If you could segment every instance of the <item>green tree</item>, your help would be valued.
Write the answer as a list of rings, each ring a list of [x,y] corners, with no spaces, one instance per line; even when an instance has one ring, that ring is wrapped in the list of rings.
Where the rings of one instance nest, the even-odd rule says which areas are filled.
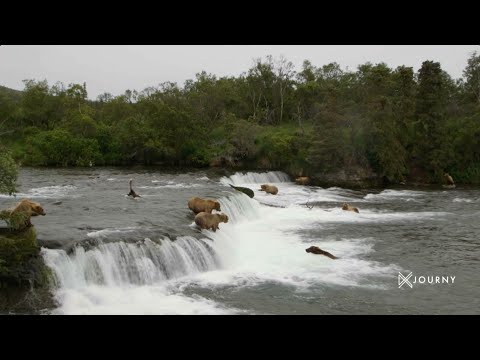
[[[344,167],[349,153],[350,139],[346,126],[347,118],[339,106],[338,92],[332,88],[327,96],[327,102],[321,106],[316,116],[314,128],[311,141],[312,145],[309,150],[306,160],[312,168],[327,172],[334,171]]]
[[[18,168],[10,153],[4,146],[0,145],[0,193],[6,193],[10,195],[16,191],[16,183],[18,172]]]
[[[441,68],[440,63],[429,61],[424,61],[418,75],[418,89],[416,101],[416,141],[415,139],[416,148],[415,155],[420,165],[426,169],[434,179],[440,179],[444,171],[450,165],[452,152],[450,148],[451,142],[446,131],[446,112],[449,101],[448,86],[448,79]]]
[[[412,151],[414,132],[415,100],[416,90],[416,85],[413,68],[402,66],[398,66],[392,75],[393,85],[392,109],[395,120],[396,135],[404,148],[409,155]]]
[[[61,129],[54,129],[56,130],[44,131],[28,138],[28,142],[29,146],[27,150],[26,159],[26,163],[32,165],[63,166],[87,166],[101,161],[101,156],[99,146],[96,139],[88,139],[76,136],[65,130]]]
[[[466,81],[465,86],[468,96],[480,106],[480,55],[476,50],[468,60],[467,65],[463,73]]]

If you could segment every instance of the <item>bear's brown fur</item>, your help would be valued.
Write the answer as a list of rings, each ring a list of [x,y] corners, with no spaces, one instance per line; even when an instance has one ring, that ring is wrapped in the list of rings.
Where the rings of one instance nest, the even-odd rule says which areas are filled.
[[[310,253],[324,255],[332,259],[337,259],[339,258],[335,256],[330,253],[323,250],[315,246],[312,246],[306,249],[307,254],[308,253]]]
[[[224,214],[212,214],[204,212],[201,212],[195,216],[195,222],[200,228],[205,229],[210,229],[215,232],[219,227],[219,223],[222,222],[227,223],[228,221],[228,216]]]
[[[208,199],[204,199],[197,197],[192,197],[188,202],[188,207],[196,214],[203,212],[210,213],[214,210],[220,211],[220,203],[217,201]]]
[[[28,227],[33,226],[31,222],[31,217],[40,215],[45,216],[46,214],[43,208],[39,203],[31,201],[27,199],[22,199],[15,207],[2,211],[2,215],[6,216],[13,219],[17,216],[24,217],[24,227]]]
[[[342,205],[342,209],[348,211],[352,211],[358,213],[359,213],[359,212],[358,208],[350,206],[349,204],[345,203]]]
[[[308,177],[298,177],[295,179],[295,183],[301,185],[309,185],[310,183],[310,178]]]
[[[447,173],[445,173],[444,176],[448,185],[455,185],[453,178]]]
[[[275,195],[278,193],[278,188],[275,186],[266,184],[262,184],[264,185],[261,185],[261,189],[258,191],[265,191],[267,193]]]

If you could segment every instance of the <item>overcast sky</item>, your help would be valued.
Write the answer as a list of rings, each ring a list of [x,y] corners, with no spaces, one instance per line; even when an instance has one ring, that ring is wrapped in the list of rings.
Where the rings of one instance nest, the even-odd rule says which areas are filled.
[[[141,46],[22,46],[2,45],[0,49],[0,85],[19,90],[23,89],[22,79],[48,80],[50,86],[59,80],[65,84],[86,82],[89,98],[94,99],[100,94],[106,92],[118,95],[128,89],[140,91],[149,86],[154,86],[166,81],[173,81],[183,85],[185,80],[194,78],[195,74],[204,70],[219,76],[237,76],[251,67],[254,58],[270,55],[276,57],[283,55],[295,65],[298,71],[301,67],[303,60],[310,60],[316,67],[332,62],[338,62],[343,69],[355,70],[358,65],[369,61],[373,63],[384,62],[393,68],[399,65],[413,66],[416,72],[424,60],[439,61],[444,69],[454,78],[460,78],[468,58],[476,49],[480,52],[480,45],[280,45],[169,45]]]

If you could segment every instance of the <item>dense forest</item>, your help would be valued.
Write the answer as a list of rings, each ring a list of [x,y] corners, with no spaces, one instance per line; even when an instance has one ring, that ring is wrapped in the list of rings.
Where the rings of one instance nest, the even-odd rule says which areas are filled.
[[[249,169],[273,169],[285,171],[292,175],[308,175],[319,181],[328,179],[333,183],[351,179],[376,180],[384,184],[401,182],[442,183],[444,171],[448,171],[459,183],[480,183],[480,54],[474,53],[469,58],[461,79],[452,79],[437,62],[425,61],[417,73],[410,67],[389,68],[385,63],[360,65],[355,71],[345,71],[337,62],[318,67],[306,60],[297,72],[292,63],[283,58],[256,59],[249,70],[237,77],[218,77],[202,72],[182,86],[170,82],[147,88],[140,92],[128,90],[122,95],[101,94],[95,101],[88,100],[86,84],[55,84],[51,86],[46,81],[26,80],[22,93],[0,87],[0,166],[4,180],[14,173],[12,158],[19,164],[37,166],[89,166],[134,164],[195,167],[216,166]],[[12,190],[12,181],[3,181],[1,191],[8,192]]]

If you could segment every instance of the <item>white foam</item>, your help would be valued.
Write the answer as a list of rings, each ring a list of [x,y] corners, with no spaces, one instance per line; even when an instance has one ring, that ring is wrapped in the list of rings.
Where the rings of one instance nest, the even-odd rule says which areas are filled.
[[[463,202],[470,203],[474,201],[472,199],[462,198],[455,198],[454,197],[453,202]]]
[[[135,231],[136,227],[128,227],[124,228],[120,228],[104,229],[91,232],[87,233],[87,236],[91,238],[105,238],[114,234],[125,233],[130,233],[134,231]]]
[[[62,186],[50,186],[37,188],[33,188],[29,190],[25,193],[18,193],[14,196],[0,195],[0,197],[7,198],[55,198],[74,197],[78,197],[78,195],[68,196],[70,194],[75,191],[78,187],[71,185],[66,185]]]
[[[324,209],[315,207],[310,210],[311,216],[316,216],[319,222],[324,223],[364,223],[379,222],[377,223],[390,222],[417,221],[422,221],[428,219],[437,219],[439,218],[453,215],[452,213],[446,212],[423,211],[421,212],[396,212],[365,209],[359,209],[359,213],[349,211],[345,211],[338,207]],[[305,209],[299,207],[302,211]]]
[[[377,194],[373,194],[373,193],[368,194],[363,198],[366,200],[382,200],[391,198],[404,199],[410,199],[413,197],[425,196],[427,194],[426,192],[407,190],[393,190],[387,189]]]
[[[252,173],[242,174],[238,173],[228,178],[224,177],[219,181],[225,185],[233,184],[249,188],[254,191],[254,198],[262,204],[279,207],[285,207],[294,204],[303,204],[315,202],[335,202],[339,203],[348,202],[364,202],[365,200],[359,197],[355,192],[335,187],[334,188],[324,189],[320,187],[306,186],[301,186],[289,181],[288,176],[280,172],[272,172],[261,174]],[[278,194],[274,195],[260,191],[260,184],[267,183],[278,187]]]
[[[211,300],[198,296],[189,297],[180,293],[176,293],[167,286],[158,285],[134,286],[116,287],[91,285],[78,289],[61,289],[56,292],[55,298],[62,305],[52,313],[54,314],[75,315],[103,315],[107,314],[118,315],[136,315],[151,314],[188,315],[207,314],[212,315],[235,314],[241,312],[235,309],[229,309]]]
[[[372,244],[367,243],[362,239],[352,239],[335,242],[328,242],[318,239],[313,243],[305,243],[313,239],[303,239],[292,231],[316,223],[321,224],[322,218],[305,208],[274,208],[255,205],[255,201],[243,196],[233,196],[226,199],[220,199],[222,210],[232,218],[227,224],[221,224],[221,229],[215,233],[209,231],[208,236],[212,238],[217,246],[217,250],[224,263],[227,264],[225,269],[199,274],[194,278],[204,286],[226,284],[233,284],[237,286],[251,286],[261,282],[270,281],[288,284],[301,288],[307,288],[313,284],[324,283],[353,286],[378,286],[367,281],[367,276],[391,276],[396,267],[359,259],[358,256],[373,251]],[[326,257],[309,254],[304,250],[311,245],[316,245],[342,259],[332,260]],[[241,212],[234,211],[241,209]]]
[[[141,242],[133,243],[118,242],[102,243],[92,249],[86,250],[82,246],[77,246],[72,254],[68,255],[62,250],[56,250],[42,249],[46,263],[55,271],[57,281],[62,287],[77,288],[87,285],[97,285],[122,286],[134,284],[141,285],[158,283],[167,279],[176,278],[186,275],[213,269],[221,265],[214,249],[214,244],[209,240],[199,240],[189,237],[181,237],[173,242],[166,238],[157,242],[147,239]]]
[[[174,183],[170,183],[170,182],[165,185],[151,186],[140,186],[137,188],[142,189],[153,189],[172,188],[190,188],[199,187],[203,186],[199,184],[194,184]],[[156,181],[151,181],[154,182]]]
[[[301,186],[290,183],[279,183],[274,185],[276,185],[278,189],[278,194],[273,195],[259,190],[258,184],[251,187],[254,191],[256,200],[263,204],[282,207],[286,207],[295,204],[299,205],[309,203],[309,204],[317,202],[330,202],[339,203],[347,202],[351,203],[356,202],[364,202],[364,199],[341,195],[337,190],[329,189],[324,189],[317,187],[309,187]]]
[[[244,173],[238,172],[233,175],[229,177],[222,177],[219,182],[225,185],[232,184],[232,185],[251,184],[278,183],[291,181],[288,175],[283,172],[279,171],[272,171],[268,172],[259,173],[255,172],[250,172]]]
[[[198,273],[221,267],[221,262],[217,259],[212,240],[199,240],[189,237],[181,237],[172,243],[167,237],[157,243],[149,239],[136,243],[117,242],[113,243],[100,243],[97,247],[87,250],[80,246],[75,248],[73,254],[69,255],[63,250],[41,249],[46,263],[54,272],[56,285],[55,295],[61,306],[56,312],[62,314],[219,314],[235,313],[239,310],[226,308],[210,300],[197,296],[189,297],[180,293],[175,283],[182,280],[185,275],[193,276]]]

